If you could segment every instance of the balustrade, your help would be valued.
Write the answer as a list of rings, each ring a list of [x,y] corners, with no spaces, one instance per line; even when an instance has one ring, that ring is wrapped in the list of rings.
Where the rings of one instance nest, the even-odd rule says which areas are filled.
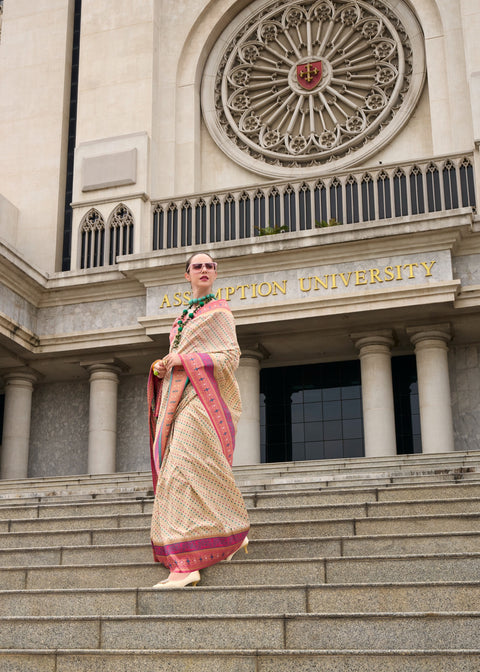
[[[245,239],[268,234],[301,231],[343,224],[360,224],[368,222],[476,206],[474,183],[473,160],[471,155],[444,157],[412,163],[407,166],[392,165],[305,180],[272,183],[239,190],[229,190],[153,202],[153,249],[157,250]]]

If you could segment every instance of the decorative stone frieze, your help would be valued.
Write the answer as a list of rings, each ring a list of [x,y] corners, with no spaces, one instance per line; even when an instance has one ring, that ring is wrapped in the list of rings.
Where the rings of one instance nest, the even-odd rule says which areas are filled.
[[[421,30],[414,15],[405,2],[350,0],[282,0],[275,2],[258,0],[249,5],[224,32],[212,52],[205,70],[202,95],[204,118],[211,135],[220,147],[240,164],[259,173],[272,176],[291,175],[293,170],[305,175],[319,174],[319,166],[331,171],[334,165],[350,165],[378,150],[402,127],[413,110],[423,86],[425,70]]]

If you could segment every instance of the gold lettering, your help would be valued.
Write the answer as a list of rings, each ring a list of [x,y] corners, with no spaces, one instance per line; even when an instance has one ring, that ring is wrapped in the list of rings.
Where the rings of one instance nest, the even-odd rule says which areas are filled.
[[[324,289],[328,289],[328,275],[325,275],[325,282],[321,280],[316,276],[314,276],[315,287],[313,289],[318,290],[320,284]]]
[[[421,266],[425,267],[426,273],[425,277],[430,277],[432,276],[431,269],[436,262],[435,260],[430,262],[430,265],[429,265],[425,262],[421,262]]]
[[[287,280],[283,280],[283,287],[280,286],[278,282],[274,281],[273,282],[273,295],[277,296],[277,288],[282,294],[286,295],[287,285]]]
[[[367,271],[363,270],[359,270],[355,271],[356,278],[356,282],[355,284],[356,286],[361,285],[366,285],[367,281],[365,277]],[[360,281],[360,276],[362,277],[362,281]]]
[[[188,305],[188,304],[191,299],[191,292],[190,290],[183,292],[183,305]]]
[[[164,308],[165,306],[169,308],[171,307],[171,305],[167,294],[165,294],[161,304],[160,307],[160,309]]]
[[[336,278],[337,274],[335,273],[333,273],[331,277],[332,277],[332,289],[336,289],[337,287],[336,282]]]
[[[344,273],[340,273],[340,276],[346,288],[347,287],[348,287],[352,273],[352,271],[349,271],[346,279]]]
[[[402,280],[402,275],[401,271],[402,269],[401,265],[396,265],[395,267],[397,270],[397,280]]]
[[[245,285],[238,285],[236,289],[239,290],[241,290],[241,294],[240,298],[241,300],[246,299],[245,293],[245,289],[249,287],[251,285],[247,284],[243,284]]]
[[[257,287],[256,283],[254,283],[251,285],[252,289],[252,298],[256,298],[257,296],[256,291]]]
[[[403,268],[408,268],[410,269],[410,273],[408,277],[408,279],[414,279],[415,277],[413,269],[413,267],[417,267],[418,269],[418,264],[416,263],[413,263],[409,264],[404,264]]]
[[[308,288],[306,289],[305,290],[304,283],[305,278],[301,278],[299,279],[300,283],[300,288],[302,292],[309,292],[311,289],[311,277],[308,277]]]
[[[216,293],[215,295],[215,299],[217,300],[221,300],[222,298],[221,292],[222,294],[222,288],[219,288]]]
[[[393,267],[391,266],[387,266],[385,269],[385,281],[392,281],[394,278]]]
[[[380,270],[375,268],[376,269],[370,269],[370,278],[371,276],[370,284],[375,284],[375,282],[383,283],[383,281],[379,276]]]
[[[269,296],[270,295],[272,291],[272,287],[270,283],[268,282],[262,282],[258,287],[258,294],[263,297]],[[263,293],[262,289],[265,285],[268,289],[267,293]]]
[[[180,306],[182,303],[181,296],[181,292],[175,292],[173,296],[174,296],[174,299],[173,306]]]
[[[227,301],[230,301],[230,296],[234,294],[235,292],[235,288],[231,287],[227,287],[226,289],[225,287],[225,297]]]

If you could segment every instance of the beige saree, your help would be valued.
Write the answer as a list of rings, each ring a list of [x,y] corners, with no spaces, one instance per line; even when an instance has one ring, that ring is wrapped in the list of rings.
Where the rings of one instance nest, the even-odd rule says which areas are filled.
[[[210,301],[196,312],[195,318],[185,325],[180,342],[175,351],[180,357],[183,366],[176,367],[162,380],[156,379],[151,369],[148,383],[151,459],[155,496],[151,527],[151,540],[155,560],[175,572],[186,572],[201,569],[221,561],[240,547],[249,530],[248,515],[240,492],[235,483],[231,467],[235,442],[235,432],[241,409],[240,395],[234,372],[238,365],[239,351],[232,314],[226,301]],[[170,335],[171,345],[178,329],[176,319]]]

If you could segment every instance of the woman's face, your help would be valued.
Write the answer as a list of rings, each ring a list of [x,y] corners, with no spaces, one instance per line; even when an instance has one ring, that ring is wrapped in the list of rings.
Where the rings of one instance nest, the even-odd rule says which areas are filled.
[[[192,291],[194,298],[198,298],[211,293],[212,287],[217,275],[216,269],[208,270],[205,266],[206,263],[212,264],[212,260],[208,254],[200,253],[191,258],[189,269],[185,274],[185,279],[191,283]],[[192,267],[192,264],[203,264],[201,269],[197,270]]]

